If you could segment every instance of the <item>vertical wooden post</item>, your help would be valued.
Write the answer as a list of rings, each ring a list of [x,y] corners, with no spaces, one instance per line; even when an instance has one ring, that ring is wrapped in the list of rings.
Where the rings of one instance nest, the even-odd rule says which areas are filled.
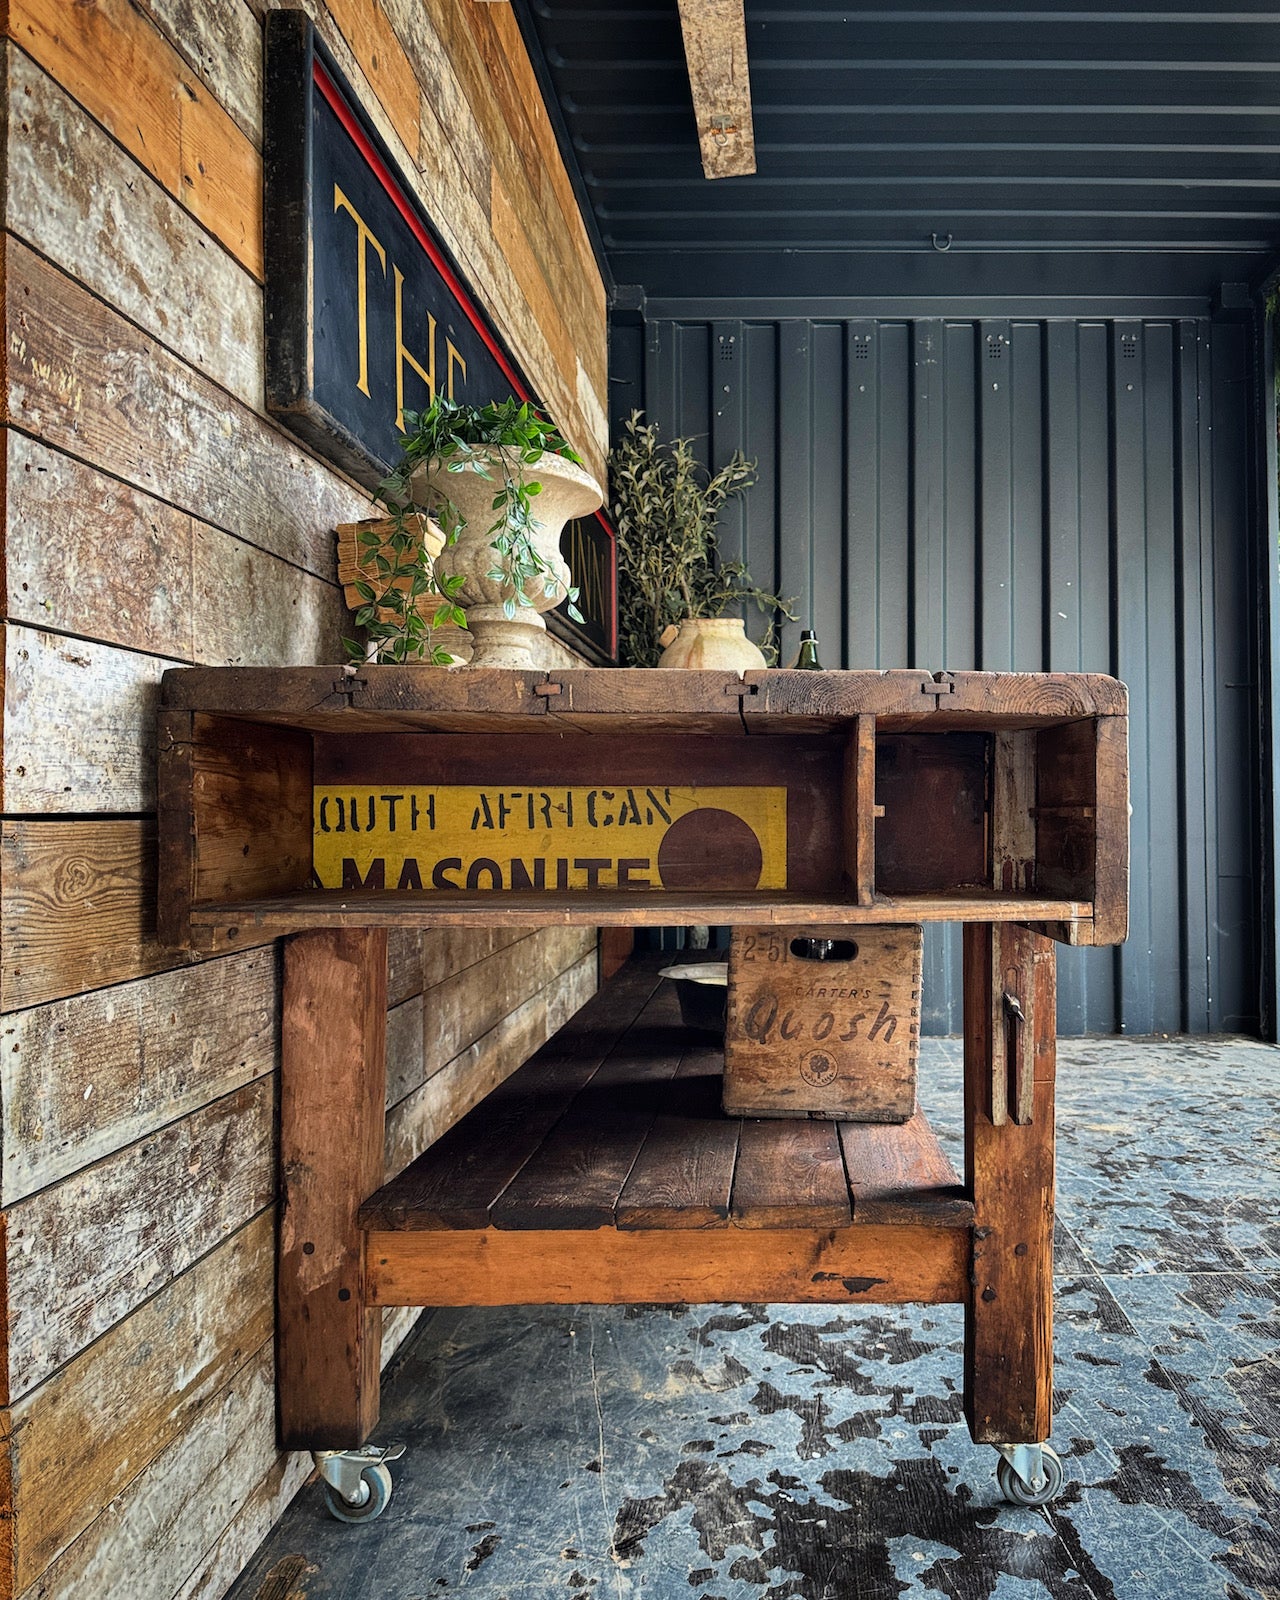
[[[334,929],[298,934],[285,942],[281,1063],[281,1162],[282,1196],[277,1279],[277,1388],[281,1445],[287,1449],[354,1448],[365,1442],[379,1415],[381,1311],[365,1305],[361,1235],[356,1224],[359,1206],[383,1181],[386,1062],[387,936],[384,930]]]
[[[842,795],[842,816],[844,871],[858,905],[871,905],[875,896],[875,819],[884,813],[875,804],[875,716],[859,714],[845,747]]]
[[[973,1440],[988,1443],[1036,1443],[1047,1439],[1052,1425],[1052,1246],[1054,1203],[1054,1083],[1056,1048],[1056,960],[1052,941],[1022,926],[966,924],[964,934],[965,1110],[967,1181],[975,1207],[974,1249],[965,1338],[965,1409]]]

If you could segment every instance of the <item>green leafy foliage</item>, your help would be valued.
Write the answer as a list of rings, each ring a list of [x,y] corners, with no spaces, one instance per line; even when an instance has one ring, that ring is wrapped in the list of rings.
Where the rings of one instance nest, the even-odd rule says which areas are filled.
[[[667,627],[684,619],[716,617],[748,601],[770,617],[769,628],[762,646],[768,659],[776,659],[775,632],[780,616],[795,621],[792,603],[755,585],[744,563],[718,560],[717,525],[724,504],[746,493],[756,482],[756,464],[738,453],[714,476],[697,460],[690,437],[661,442],[656,425],[643,423],[642,413],[633,412],[609,458],[611,510],[618,541],[619,571],[618,586],[620,654],[626,665],[655,666],[661,651],[659,637]]]
[[[492,501],[495,519],[488,531],[497,558],[488,576],[507,587],[502,609],[510,620],[520,607],[534,606],[525,589],[540,576],[549,596],[562,585],[534,547],[532,502],[543,486],[523,471],[550,453],[580,464],[580,458],[550,421],[530,405],[513,398],[481,407],[467,406],[438,395],[424,413],[404,412],[401,461],[377,488],[372,499],[386,508],[395,526],[387,545],[393,553],[373,558],[382,588],[360,585],[361,597],[368,601],[355,618],[376,645],[378,661],[448,663],[451,655],[434,638],[436,628],[448,622],[465,628],[465,614],[455,603],[442,606],[430,621],[419,614],[415,603],[422,595],[436,593],[452,603],[465,580],[460,576],[438,583],[424,550],[408,529],[408,520],[417,510],[410,498],[410,478],[426,462],[449,473],[473,472],[490,479],[495,464],[501,469],[501,482]],[[455,543],[465,523],[455,504],[443,493],[432,510],[449,544]],[[573,586],[567,590],[567,612],[576,622],[584,619],[576,604],[580,590]],[[363,660],[365,647],[357,641],[343,640],[349,659]],[[362,535],[371,548],[384,542],[378,533]],[[390,620],[378,621],[378,610],[393,612]]]

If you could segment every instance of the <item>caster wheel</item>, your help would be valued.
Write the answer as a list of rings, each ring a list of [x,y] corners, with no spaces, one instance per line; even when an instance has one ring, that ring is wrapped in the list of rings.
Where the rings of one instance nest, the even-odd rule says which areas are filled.
[[[332,1485],[325,1483],[324,1492],[327,1509],[335,1519],[348,1523],[360,1523],[376,1519],[386,1507],[392,1495],[392,1479],[388,1468],[380,1463],[362,1469],[361,1478],[368,1495],[360,1504],[344,1499]]]
[[[1033,1490],[1024,1483],[1007,1460],[1001,1458],[997,1467],[998,1485],[1005,1500],[1015,1505],[1030,1507],[1045,1505],[1056,1499],[1062,1490],[1065,1479],[1062,1461],[1048,1445],[1042,1447],[1044,1481],[1038,1489]]]

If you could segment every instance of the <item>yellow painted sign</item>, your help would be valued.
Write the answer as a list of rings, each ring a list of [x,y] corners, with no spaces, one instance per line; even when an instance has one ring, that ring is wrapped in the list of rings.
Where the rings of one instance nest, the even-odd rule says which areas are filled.
[[[727,890],[774,889],[786,887],[786,787],[573,786],[551,787],[332,785],[314,788],[314,871],[319,887],[467,891],[621,889]]]

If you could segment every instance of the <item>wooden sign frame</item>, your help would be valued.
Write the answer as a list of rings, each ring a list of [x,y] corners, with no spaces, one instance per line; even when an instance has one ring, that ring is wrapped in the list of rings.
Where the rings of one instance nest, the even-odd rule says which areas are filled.
[[[423,410],[436,389],[478,405],[513,395],[547,411],[509,347],[476,299],[460,267],[308,17],[297,11],[268,14],[264,132],[264,195],[266,398],[268,412],[310,447],[372,491],[398,460],[397,431],[404,410]],[[616,537],[606,516],[599,512],[568,526],[561,540],[586,621],[576,625],[561,607],[545,616],[550,629],[596,665],[617,662]]]

